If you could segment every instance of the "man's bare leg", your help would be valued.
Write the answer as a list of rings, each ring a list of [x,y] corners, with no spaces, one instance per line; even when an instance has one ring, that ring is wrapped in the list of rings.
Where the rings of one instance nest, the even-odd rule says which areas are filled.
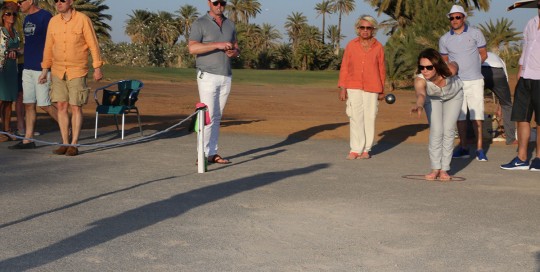
[[[483,149],[483,120],[473,120],[473,125],[476,133],[477,141],[477,150]]]
[[[64,102],[57,102],[58,116],[58,123],[61,134],[63,144],[68,144],[70,143],[69,138],[69,122],[70,120],[68,110],[69,105],[68,102],[62,101]]]
[[[25,124],[26,122],[26,127],[25,138],[33,138],[35,124],[36,122],[36,104],[34,103],[25,104],[26,119]],[[23,140],[24,144],[32,142],[29,140]]]
[[[71,105],[72,113],[71,123],[72,125],[72,137],[71,144],[77,144],[80,133],[82,126],[83,120],[82,107],[80,106]]]
[[[527,161],[527,154],[528,144],[530,137],[531,128],[530,126],[530,122],[517,122],[518,145],[518,158],[523,161]],[[538,148],[537,150],[537,156],[538,154]],[[537,143],[537,148],[538,146],[538,141]],[[538,139],[538,134],[537,137]]]

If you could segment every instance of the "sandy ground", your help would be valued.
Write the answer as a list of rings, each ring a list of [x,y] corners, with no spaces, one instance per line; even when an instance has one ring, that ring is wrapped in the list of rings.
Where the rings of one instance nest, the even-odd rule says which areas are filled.
[[[338,100],[337,89],[289,86],[241,85],[233,83],[233,88],[226,108],[222,124],[222,132],[226,133],[231,132],[235,133],[322,139],[349,139],[348,119],[345,113],[345,103]],[[145,86],[141,93],[138,103],[145,129],[163,129],[178,122],[193,112],[194,106],[198,101],[198,96],[196,83],[144,82]],[[426,117],[418,118],[410,115],[409,110],[415,100],[414,91],[397,90],[393,92],[396,97],[396,103],[390,105],[380,101],[376,125],[377,141],[427,143],[429,132]],[[84,128],[93,128],[95,117],[94,110],[96,105],[91,95],[88,105],[84,107],[85,117]],[[38,110],[39,118],[44,120],[37,123],[38,131],[57,131],[56,124],[50,121],[46,114]],[[491,98],[486,96],[486,113],[493,113],[495,108]],[[136,118],[132,115],[126,119],[128,129],[136,125]],[[115,125],[111,118],[103,118],[100,127]],[[91,83],[91,88],[107,85],[107,81],[98,83]]]

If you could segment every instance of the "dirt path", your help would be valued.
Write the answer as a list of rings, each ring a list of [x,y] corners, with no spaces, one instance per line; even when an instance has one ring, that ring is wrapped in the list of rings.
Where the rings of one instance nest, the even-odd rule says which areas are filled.
[[[224,115],[224,119],[222,123],[222,132],[227,133],[258,134],[262,135],[287,136],[306,138],[328,139],[332,138],[349,139],[348,119],[346,115],[344,102],[339,101],[337,97],[337,89],[320,88],[243,85],[234,85]],[[145,129],[163,129],[177,122],[193,112],[194,106],[198,99],[196,83],[145,82],[145,86],[142,92],[138,103]],[[429,132],[426,117],[418,118],[409,115],[409,109],[415,100],[414,91],[395,91],[396,103],[391,105],[381,102],[379,106],[376,127],[378,141],[427,143]],[[84,109],[85,115],[84,128],[93,128],[95,103],[92,95]],[[39,111],[39,118],[45,120],[38,123],[38,129],[45,131],[55,131],[58,127],[43,113]],[[113,118],[103,118],[101,126],[114,126]],[[127,128],[131,128],[136,125],[136,118],[127,116]],[[486,105],[487,112],[493,112],[493,104],[489,101]],[[92,88],[105,85],[107,81],[98,83],[91,83]]]

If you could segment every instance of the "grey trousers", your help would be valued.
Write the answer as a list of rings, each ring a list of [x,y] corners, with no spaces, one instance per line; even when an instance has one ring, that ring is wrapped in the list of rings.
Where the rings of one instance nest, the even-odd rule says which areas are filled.
[[[511,121],[512,102],[511,97],[510,89],[507,78],[502,68],[498,68],[486,67],[482,66],[482,75],[484,76],[484,80],[485,88],[489,89],[498,97],[501,107],[502,111],[503,123],[505,133],[506,143],[509,144],[513,143],[516,139],[516,127],[515,122]]]
[[[463,101],[463,92],[460,92],[451,99],[444,101],[438,97],[429,97],[431,106],[430,116],[429,155],[432,169],[438,169],[446,171],[450,170],[450,165],[452,158],[456,125]]]

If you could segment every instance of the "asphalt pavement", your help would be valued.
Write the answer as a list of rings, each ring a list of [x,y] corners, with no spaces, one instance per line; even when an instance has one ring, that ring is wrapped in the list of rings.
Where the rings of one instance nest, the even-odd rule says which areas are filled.
[[[122,142],[114,131],[102,131],[96,141],[91,130],[83,130],[81,143],[102,145],[80,147],[80,156],[70,157],[51,154],[55,147],[41,143],[33,150],[8,150],[8,146],[15,142],[0,143],[0,271],[540,271],[540,172],[499,170],[499,166],[515,157],[515,146],[491,145],[487,151],[489,162],[479,162],[472,159],[453,161],[451,173],[457,178],[451,182],[424,181],[420,178],[430,170],[426,144],[380,143],[374,148],[372,159],[347,161],[348,142],[341,140],[318,140],[303,138],[221,134],[220,154],[234,163],[226,165],[209,165],[207,173],[198,174],[196,164],[196,136],[180,129],[141,141],[119,146],[103,146],[107,144]],[[37,138],[44,141],[57,142],[60,135],[52,131]],[[135,141],[138,135],[136,129],[127,132],[127,141]]]

